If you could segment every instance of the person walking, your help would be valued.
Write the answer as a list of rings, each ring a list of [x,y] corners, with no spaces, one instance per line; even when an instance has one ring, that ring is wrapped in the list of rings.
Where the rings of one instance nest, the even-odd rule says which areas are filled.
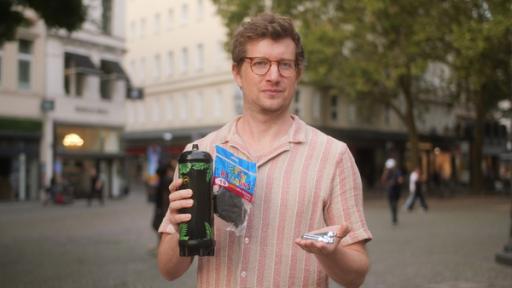
[[[413,211],[416,200],[419,200],[422,207],[424,211],[428,211],[428,206],[425,199],[422,189],[423,189],[422,180],[421,182],[422,177],[421,170],[418,165],[410,174],[409,179],[409,196],[404,205],[408,212]]]
[[[158,243],[160,242],[161,234],[157,231],[168,209],[169,205],[169,186],[173,180],[174,172],[178,162],[174,159],[168,163],[162,164],[158,167],[157,171],[158,179],[158,184],[155,191],[154,212],[152,220],[152,227],[157,234],[158,238]]]
[[[401,187],[403,183],[403,177],[402,173],[397,164],[395,159],[390,158],[385,161],[385,168],[381,178],[381,181],[386,188],[389,205],[390,207],[392,224],[397,226],[398,222],[398,204],[400,197],[401,191]]]
[[[102,206],[104,203],[103,188],[104,190],[104,182],[101,177],[96,168],[92,168],[91,170],[90,185],[90,190],[89,192],[87,202],[88,200],[88,206],[92,206],[91,205],[93,198],[97,198]]]
[[[346,287],[361,287],[368,271],[369,261],[365,246],[372,236],[367,226],[363,211],[362,184],[357,166],[346,144],[326,135],[305,123],[289,111],[304,65],[304,53],[299,34],[295,30],[292,19],[267,12],[243,22],[236,31],[232,45],[232,73],[235,81],[243,93],[243,113],[218,130],[193,143],[215,156],[215,146],[219,145],[237,156],[256,163],[257,171],[254,198],[247,220],[245,232],[240,236],[227,229],[229,225],[216,215],[214,216],[215,256],[198,258],[197,287],[328,287],[328,277]],[[185,273],[191,265],[194,257],[180,257],[178,243],[178,225],[191,219],[192,215],[180,213],[181,209],[194,205],[191,195],[196,192],[189,189],[179,189],[182,179],[175,179],[170,186],[170,206],[159,230],[162,234],[158,255],[159,272],[168,280],[176,279]],[[324,233],[328,231],[334,233],[333,243],[302,239],[302,233]],[[185,150],[192,149],[190,143]],[[306,160],[309,165],[302,165]]]

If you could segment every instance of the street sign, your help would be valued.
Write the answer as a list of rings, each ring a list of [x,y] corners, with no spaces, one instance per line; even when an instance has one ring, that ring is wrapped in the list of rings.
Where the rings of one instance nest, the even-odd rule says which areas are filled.
[[[55,109],[55,101],[52,99],[43,99],[41,103],[41,110],[45,113],[52,111]]]

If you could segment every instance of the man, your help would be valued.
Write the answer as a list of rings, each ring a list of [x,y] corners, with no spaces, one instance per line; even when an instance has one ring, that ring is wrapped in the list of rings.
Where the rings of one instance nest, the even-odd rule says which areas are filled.
[[[215,231],[216,245],[214,257],[200,257],[198,264],[197,287],[327,287],[328,276],[346,287],[358,287],[363,283],[369,264],[365,243],[372,237],[367,227],[362,208],[362,188],[359,173],[351,154],[346,145],[307,125],[297,117],[288,112],[304,64],[304,54],[300,38],[289,18],[265,13],[241,24],[234,37],[232,51],[232,73],[244,96],[243,114],[217,131],[196,142],[200,148],[214,154],[216,145],[221,145],[237,155],[257,164],[258,169],[255,196],[248,218],[245,234],[240,237],[226,230],[228,224],[215,216]],[[163,234],[158,255],[159,268],[163,276],[170,280],[180,277],[191,266],[192,258],[179,257],[177,228],[179,223],[189,221],[191,214],[179,214],[178,209],[192,206],[192,190],[178,190],[182,180],[176,180],[170,186],[170,208],[159,229]],[[335,243],[331,244],[301,239],[302,233],[332,231],[336,233]]]
[[[382,184],[386,187],[389,205],[391,213],[391,218],[393,226],[398,224],[398,203],[400,198],[401,190],[401,186],[403,183],[403,176],[401,170],[397,167],[396,160],[392,158],[388,158],[385,163],[385,168],[381,177]]]

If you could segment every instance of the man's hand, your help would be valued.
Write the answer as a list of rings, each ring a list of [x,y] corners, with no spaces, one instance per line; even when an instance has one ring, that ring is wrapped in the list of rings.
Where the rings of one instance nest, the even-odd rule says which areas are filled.
[[[351,230],[349,226],[344,224],[340,225],[337,225],[325,227],[321,229],[309,232],[313,234],[331,231],[335,232],[336,234],[334,243],[326,243],[318,241],[313,240],[309,240],[298,238],[295,241],[295,243],[307,252],[314,254],[327,255],[334,252],[339,244],[342,238],[344,238]]]
[[[170,184],[169,189],[170,193],[169,198],[169,202],[170,202],[168,211],[169,215],[169,220],[177,232],[178,230],[178,224],[189,221],[191,218],[191,214],[181,214],[178,210],[185,208],[189,208],[193,206],[193,199],[191,199],[193,193],[191,189],[178,190],[182,183],[182,179],[176,179]]]

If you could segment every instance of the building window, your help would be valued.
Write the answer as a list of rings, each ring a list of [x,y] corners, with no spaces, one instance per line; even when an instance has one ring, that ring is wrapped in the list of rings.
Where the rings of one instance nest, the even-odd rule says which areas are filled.
[[[173,105],[173,101],[172,96],[167,96],[166,99],[166,105],[167,109],[165,111],[166,118],[167,120],[171,120],[173,117],[173,109],[174,111]]]
[[[102,3],[102,31],[106,34],[110,35],[112,32],[112,0],[103,0]]]
[[[203,18],[204,10],[204,5],[203,0],[197,0],[197,15],[198,19],[202,19]]]
[[[179,106],[178,104],[177,108],[180,112],[180,119],[184,120],[185,119],[187,118],[187,111],[189,111],[188,108],[190,106],[186,105],[188,104],[188,96],[185,92],[183,95],[179,96],[178,95],[179,102]]]
[[[223,103],[222,91],[219,89],[218,89],[214,99],[212,99],[213,101],[213,115],[216,119],[217,118],[221,116],[221,103]]]
[[[139,74],[140,83],[143,84],[145,83],[145,59],[144,57],[140,59],[140,61]]]
[[[145,27],[146,21],[143,17],[140,21],[140,29],[139,34],[140,32],[140,38],[144,38],[145,32]]]
[[[186,73],[188,69],[188,48],[184,47],[186,48],[182,48],[182,54],[181,61],[182,59],[181,71],[182,73]]]
[[[160,55],[157,54],[154,59],[154,74],[153,76],[154,80],[159,80],[161,76],[161,68]]]
[[[197,53],[196,66],[196,70],[199,71],[203,70],[204,66],[204,48],[203,44],[198,44],[197,47]]]
[[[204,103],[204,98],[202,92],[198,92],[196,100],[195,111],[196,109],[196,119],[201,119],[203,116],[204,118],[204,111],[203,107]]]
[[[173,76],[174,72],[174,53],[171,51],[168,52],[167,67],[167,76]]]
[[[18,53],[18,87],[21,89],[26,90],[30,89],[31,83],[31,77],[32,55],[33,42],[26,40],[19,40]]]
[[[167,26],[168,30],[171,30],[173,28],[174,24],[174,11],[173,9],[169,9],[168,13],[168,17]]]
[[[181,21],[183,25],[187,24],[188,20],[188,4],[184,3],[181,8]]]
[[[160,30],[160,14],[156,14],[155,16],[154,23],[154,32],[155,34],[159,34]]]
[[[338,108],[338,96],[331,96],[331,108],[330,106],[331,114],[331,120],[337,120],[338,118],[338,112],[337,114]]]
[[[100,88],[101,98],[107,100],[108,100],[112,99],[115,94],[115,87],[116,81],[112,80],[110,75],[105,75],[107,76],[102,77],[100,81]]]

